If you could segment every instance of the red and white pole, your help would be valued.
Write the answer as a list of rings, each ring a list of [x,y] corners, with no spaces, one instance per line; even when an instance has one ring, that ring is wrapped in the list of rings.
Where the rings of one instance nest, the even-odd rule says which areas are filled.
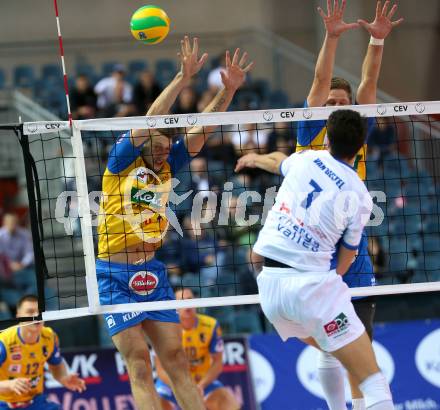
[[[63,41],[61,32],[59,15],[58,8],[57,0],[54,0],[54,5],[56,20],[58,34],[59,44],[59,48],[63,74],[64,86],[65,93],[67,106],[68,115],[68,119],[71,127],[72,125],[72,116],[71,112],[69,95],[68,82],[65,63],[64,54]]]

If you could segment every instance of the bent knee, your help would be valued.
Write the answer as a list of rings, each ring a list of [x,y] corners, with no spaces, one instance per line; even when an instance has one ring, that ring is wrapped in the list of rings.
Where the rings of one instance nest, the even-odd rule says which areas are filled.
[[[152,369],[148,349],[138,349],[140,350],[135,350],[126,355],[124,355],[124,359],[131,382],[148,381],[152,381]]]
[[[160,358],[162,364],[169,374],[173,373],[180,370],[187,370],[188,366],[188,360],[183,349],[180,346],[169,350],[163,354]]]

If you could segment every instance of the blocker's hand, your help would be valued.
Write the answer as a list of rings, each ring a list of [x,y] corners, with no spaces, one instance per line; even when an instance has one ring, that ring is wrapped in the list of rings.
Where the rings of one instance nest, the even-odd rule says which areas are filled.
[[[207,60],[209,54],[205,53],[203,54],[200,59],[198,58],[199,48],[198,38],[194,38],[193,41],[192,48],[191,45],[190,38],[186,35],[182,41],[181,39],[181,50],[178,54],[181,62],[181,72],[184,78],[184,79],[188,80],[199,72]]]
[[[256,167],[255,162],[256,158],[260,155],[259,154],[253,153],[249,153],[239,158],[238,160],[234,171],[236,172],[240,172],[242,170],[246,168],[254,168]]]
[[[344,22],[343,17],[346,6],[346,0],[342,0],[341,6],[339,3],[339,0],[334,0],[332,9],[331,0],[327,0],[327,14],[325,14],[321,7],[318,7],[318,11],[322,18],[328,35],[330,37],[338,38],[342,34],[346,31],[359,27],[359,23],[348,23]]]
[[[62,378],[60,381],[61,384],[68,389],[74,391],[81,393],[86,390],[86,385],[84,380],[80,378],[77,374],[71,374]]]
[[[235,51],[231,62],[230,52],[226,50],[225,62],[226,60],[226,65],[225,69],[220,72],[222,81],[225,89],[230,90],[235,92],[244,82],[246,78],[246,73],[250,71],[254,66],[254,61],[246,65],[248,57],[247,52],[244,52],[240,59],[240,50],[238,47]]]
[[[388,36],[392,29],[402,23],[405,19],[401,18],[395,21],[391,21],[398,8],[397,4],[394,4],[389,12],[388,11],[391,1],[387,0],[382,9],[382,5],[381,1],[377,1],[375,20],[371,23],[361,19],[358,20],[359,25],[366,29],[374,38],[380,39],[384,39]]]

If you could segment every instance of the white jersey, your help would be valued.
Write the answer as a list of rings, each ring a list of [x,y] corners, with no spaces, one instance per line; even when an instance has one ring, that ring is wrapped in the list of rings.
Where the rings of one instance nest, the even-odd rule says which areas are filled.
[[[310,150],[291,155],[281,165],[281,173],[285,177],[276,198],[275,204],[270,211],[253,250],[263,256],[285,264],[303,272],[324,272],[330,270],[330,263],[339,242],[348,249],[357,249],[365,225],[369,220],[372,208],[372,200],[365,185],[350,166],[336,159],[327,151],[314,151]]]

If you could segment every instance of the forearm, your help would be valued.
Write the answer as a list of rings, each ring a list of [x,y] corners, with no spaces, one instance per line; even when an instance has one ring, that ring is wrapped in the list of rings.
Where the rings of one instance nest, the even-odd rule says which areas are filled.
[[[333,74],[335,60],[339,37],[331,36],[327,34],[317,60],[314,79],[312,87],[307,100],[309,106],[321,106],[325,104],[330,91],[331,81]]]
[[[188,79],[185,79],[182,73],[180,71],[174,78],[171,82],[161,93],[156,99],[153,103],[148,110],[147,114],[148,116],[157,115],[164,115],[168,114],[172,106],[175,102],[177,98],[180,93],[189,83]]]
[[[58,365],[49,365],[50,370],[55,380],[56,380],[61,383],[62,383],[62,379],[69,375],[68,374],[67,367],[63,359],[63,361]]]
[[[204,110],[203,113],[209,113],[222,112],[226,111],[229,107],[235,94],[236,90],[229,90],[222,88]],[[218,126],[208,126],[204,128],[204,132],[208,134],[213,132]],[[198,127],[196,128],[202,128]]]
[[[188,133],[186,141],[188,152],[193,156],[198,154],[209,137],[215,130],[218,126],[208,126],[204,127],[193,127]],[[205,109],[202,113],[209,113],[222,112],[226,111],[231,103],[233,98],[235,94],[235,91],[229,90],[222,88],[217,94],[211,102]]]
[[[377,88],[382,62],[383,52],[384,46],[372,45],[370,43],[362,68],[362,78],[357,95],[357,102],[360,104],[372,104],[376,103],[377,97]]]
[[[255,158],[255,166],[258,168],[274,174],[280,175],[281,171],[280,172],[280,167],[283,160],[287,158],[287,156],[280,152],[275,152],[268,154],[259,156]]]
[[[168,114],[172,106],[175,102],[178,96],[184,87],[188,85],[188,80],[179,72],[167,87],[163,90],[150,107],[146,115],[150,116],[157,115],[164,115]],[[131,137],[133,145],[137,147],[142,145],[150,136],[149,130],[140,129],[138,130],[132,130]]]
[[[3,380],[1,381],[0,382],[0,394],[8,394],[12,393],[11,384],[9,380]]]
[[[338,259],[336,271],[339,275],[343,276],[348,270],[353,262],[356,256],[357,251],[348,249],[343,246],[341,246],[338,253]]]

